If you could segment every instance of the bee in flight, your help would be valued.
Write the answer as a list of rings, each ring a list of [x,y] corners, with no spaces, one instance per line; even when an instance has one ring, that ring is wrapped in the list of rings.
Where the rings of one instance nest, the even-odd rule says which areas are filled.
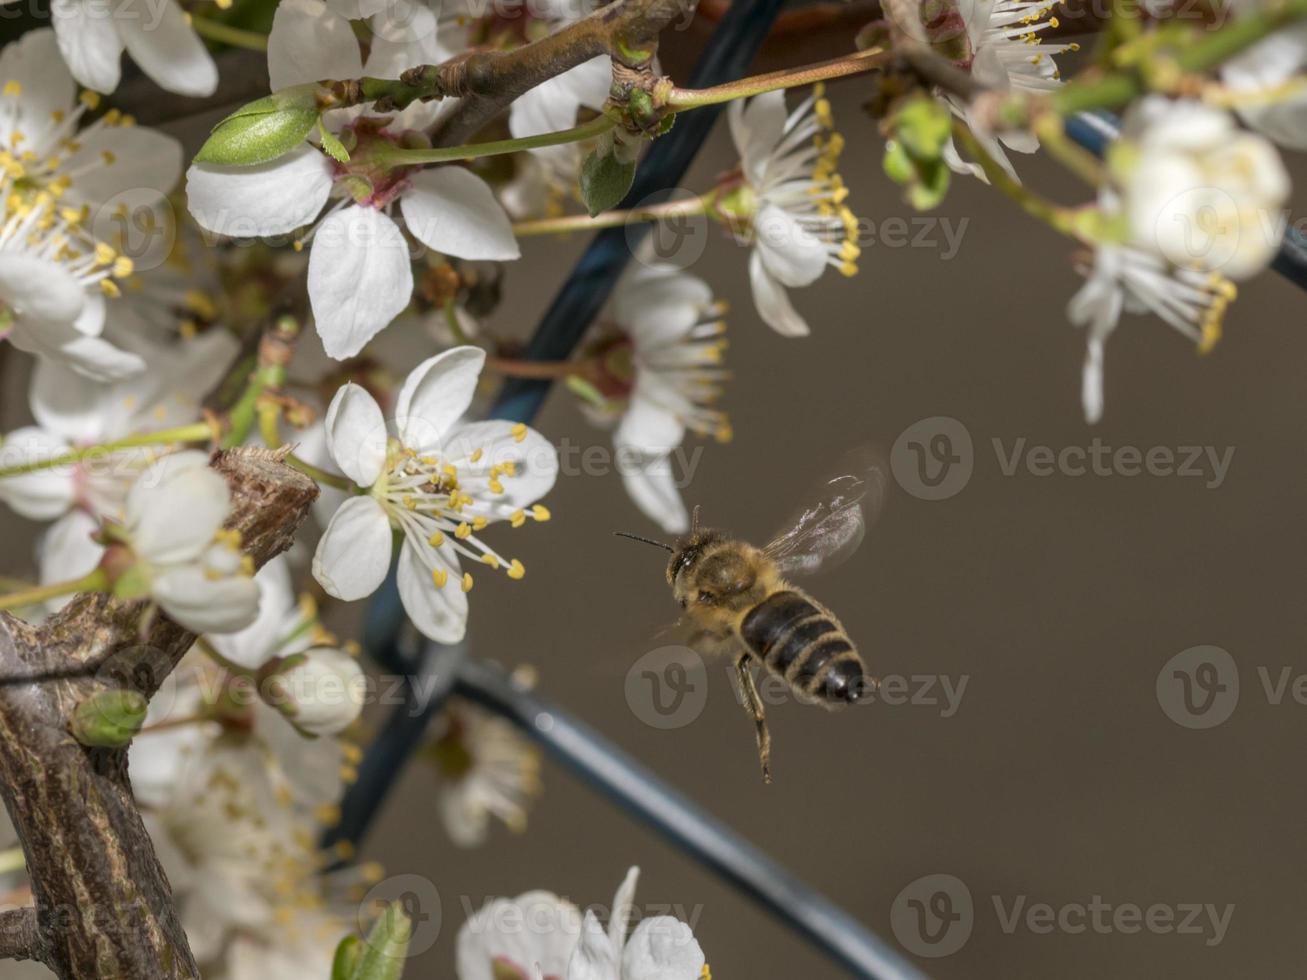
[[[788,576],[810,574],[847,558],[857,547],[884,504],[886,483],[884,468],[879,457],[862,449],[846,455],[833,477],[821,481],[805,499],[808,503],[776,538],[762,549],[713,529],[699,527],[699,510],[696,506],[690,534],[672,545],[620,532],[616,533],[671,551],[666,577],[691,629],[689,644],[704,653],[733,656],[745,707],[755,721],[756,739],[764,780],[770,782],[770,737],[753,674],[755,664],[783,679],[792,690],[831,709],[856,702],[878,682],[867,674],[855,646],[834,614],[806,592],[788,581]]]

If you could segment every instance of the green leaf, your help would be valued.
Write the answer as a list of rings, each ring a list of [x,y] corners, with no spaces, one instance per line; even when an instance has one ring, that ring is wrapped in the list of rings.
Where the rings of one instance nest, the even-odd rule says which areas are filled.
[[[402,972],[412,934],[412,923],[398,902],[389,904],[373,927],[366,941],[365,948],[348,980],[399,980]]]
[[[935,207],[942,202],[946,195],[951,179],[951,171],[941,160],[918,165],[918,179],[909,187],[908,196],[909,203],[918,210],[928,210]]]
[[[351,935],[344,938],[338,946],[334,958],[331,976],[331,980],[352,980],[359,964],[362,947],[362,941],[356,936]]]
[[[603,141],[588,155],[583,164],[580,176],[580,189],[589,214],[593,217],[621,202],[631,188],[636,170],[636,164],[633,159],[626,162],[620,160],[610,141]]]
[[[350,154],[342,142],[319,121],[319,133],[323,150],[339,163],[349,163]]]
[[[219,122],[195,158],[195,162],[237,166],[251,166],[273,160],[289,152],[301,143],[319,121],[315,83],[289,88],[243,106]]]

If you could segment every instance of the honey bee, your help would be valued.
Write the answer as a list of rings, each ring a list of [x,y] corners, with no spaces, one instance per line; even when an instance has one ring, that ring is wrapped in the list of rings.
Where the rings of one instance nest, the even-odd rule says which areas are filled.
[[[755,664],[783,679],[792,690],[829,708],[852,704],[878,683],[866,671],[854,644],[835,615],[807,592],[789,582],[787,576],[813,573],[842,561],[855,550],[883,506],[887,482],[881,458],[863,449],[846,455],[832,478],[822,480],[804,500],[812,501],[765,547],[759,548],[714,529],[699,527],[699,507],[695,508],[691,532],[673,545],[621,532],[616,533],[671,551],[666,577],[691,629],[689,644],[705,654],[733,656],[745,707],[755,722],[756,740],[764,780],[771,783],[770,738],[753,673]]]

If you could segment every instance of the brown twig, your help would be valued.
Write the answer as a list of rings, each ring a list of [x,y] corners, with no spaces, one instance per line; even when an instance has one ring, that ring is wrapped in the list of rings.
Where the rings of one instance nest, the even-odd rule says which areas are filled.
[[[91,748],[78,743],[68,731],[73,709],[95,694],[126,687],[151,697],[195,641],[195,636],[160,614],[143,638],[140,634],[141,604],[90,593],[79,598],[38,628],[0,612],[0,675],[72,673],[84,668],[89,675],[48,682],[0,686],[0,788],[23,848],[35,903],[33,930],[12,915],[0,923],[13,938],[8,949],[42,960],[63,980],[182,980],[200,976],[172,901],[171,892],[133,798],[127,771],[127,749]],[[277,454],[253,449],[236,449],[216,454],[212,466],[227,478],[234,500],[228,527],[241,533],[244,549],[259,566],[286,549],[318,492],[313,482],[285,465]]]
[[[36,910],[32,907],[0,911],[0,959],[30,960],[38,958],[38,936]]]

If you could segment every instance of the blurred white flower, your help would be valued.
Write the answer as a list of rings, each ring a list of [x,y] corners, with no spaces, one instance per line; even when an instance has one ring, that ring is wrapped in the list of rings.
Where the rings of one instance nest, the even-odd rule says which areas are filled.
[[[1092,424],[1101,418],[1104,405],[1103,382],[1104,349],[1107,340],[1115,329],[1123,312],[1155,314],[1196,344],[1201,352],[1210,349],[1219,338],[1224,311],[1235,296],[1235,285],[1218,274],[1171,266],[1148,252],[1123,246],[1103,245],[1097,249],[1085,283],[1068,304],[1067,315],[1073,324],[1086,328],[1087,348],[1082,381],[1082,399],[1086,420]]]
[[[1174,101],[1156,94],[1137,101],[1125,115],[1121,139],[1114,143],[1108,159],[1122,193],[1123,210],[1130,226],[1131,245],[1156,252],[1174,265],[1203,268],[1239,281],[1252,276],[1267,266],[1279,247],[1286,221],[1283,211],[1290,189],[1289,177],[1274,146],[1262,136],[1239,129],[1230,114],[1195,101]]]
[[[497,818],[516,833],[525,829],[529,807],[541,789],[539,774],[539,753],[507,722],[470,705],[456,702],[444,712],[444,731],[428,745],[426,754],[440,771],[441,783],[438,805],[445,826],[454,843],[462,847],[476,847],[487,840],[491,818]]]
[[[92,242],[60,216],[50,191],[40,191],[25,203],[9,193],[0,212],[0,338],[7,338],[15,347],[43,358],[63,362],[78,373],[94,380],[116,380],[141,372],[145,366],[140,357],[122,350],[100,337],[105,327],[105,294],[118,294],[114,278],[129,275],[132,268],[106,244]]]
[[[1040,37],[1041,32],[1059,26],[1051,5],[1023,0],[959,0],[958,11],[964,22],[971,48],[971,62],[966,66],[977,81],[992,91],[1047,92],[1061,84],[1060,72],[1051,56],[1080,49],[1077,43],[1058,44],[1044,43]],[[1038,139],[1030,132],[1005,132],[995,137],[976,124],[969,107],[963,100],[951,95],[945,97],[955,115],[966,121],[988,153],[1015,179],[1016,173],[1003,148],[1023,153],[1033,153],[1039,148]],[[954,172],[973,175],[988,182],[979,163],[963,161],[951,137],[944,150],[944,160]]]
[[[99,99],[90,93],[78,98],[75,83],[59,56],[54,31],[44,28],[26,33],[0,50],[0,168],[4,173],[0,189],[29,199],[35,191],[48,190],[58,199],[60,213],[70,225],[111,227],[100,210],[109,203],[133,211],[160,206],[182,173],[182,147],[177,140],[155,130],[136,126],[131,118],[113,108],[85,127],[78,128],[87,110],[97,106]]]
[[[420,145],[426,138],[414,128],[430,118],[431,108],[416,102],[403,113],[387,120],[360,114],[362,110],[342,110],[333,124],[349,148],[350,162],[342,164],[308,143],[266,165],[236,168],[194,164],[187,174],[188,207],[199,224],[214,232],[239,237],[287,234],[315,221],[333,196],[339,199],[299,242],[311,242],[307,285],[317,329],[329,356],[340,360],[353,356],[408,306],[413,290],[410,246],[390,213],[397,204],[409,233],[422,244],[439,253],[467,259],[501,261],[519,258],[520,252],[507,215],[487,183],[461,165],[388,167],[385,156],[399,147]],[[286,0],[278,8],[269,43],[269,66],[274,88],[332,77],[356,77],[364,73],[358,43],[349,25],[318,0]]]
[[[218,75],[216,65],[176,0],[161,0],[145,5],[126,0],[51,0],[50,14],[58,39],[58,46],[73,76],[84,86],[106,94],[115,91],[121,78],[121,58],[124,48],[148,78],[166,90],[195,98],[210,95],[217,89]]]
[[[629,495],[643,513],[669,533],[680,534],[689,528],[688,514],[681,499],[670,455],[682,443],[687,429],[726,442],[732,434],[726,413],[713,407],[729,374],[722,366],[725,341],[724,305],[713,301],[711,289],[704,281],[665,264],[632,264],[614,289],[613,317],[622,333],[602,338],[591,354],[602,373],[598,387],[608,406],[599,421],[620,417],[614,436],[621,474]]]
[[[200,398],[219,382],[240,347],[235,339],[221,331],[214,331],[174,345],[140,344],[147,371],[110,384],[89,384],[61,362],[42,359],[35,368],[27,401],[37,424],[11,432],[0,447],[1,465],[10,466],[58,456],[75,449],[89,447],[186,424],[200,418]],[[98,517],[122,521],[128,487],[167,448],[155,445],[102,454],[71,465],[0,479],[0,499],[24,516],[37,520],[54,520],[75,507]]]
[[[130,550],[130,567],[116,580],[115,593],[127,598],[149,597],[182,626],[196,632],[232,632],[248,626],[257,617],[259,596],[250,559],[240,551],[238,535],[221,530],[230,510],[231,496],[224,477],[208,466],[208,455],[198,451],[184,451],[164,458],[136,479],[128,493],[123,524],[109,526],[110,537]]]
[[[366,494],[349,498],[333,516],[313,559],[313,575],[331,596],[353,601],[371,594],[384,581],[392,557],[394,529],[403,533],[398,569],[398,590],[405,609],[417,629],[436,642],[455,643],[464,636],[472,575],[461,570],[460,556],[497,568],[504,567],[510,578],[521,579],[526,572],[519,560],[508,561],[476,537],[488,524],[504,520],[518,528],[530,517],[547,520],[549,511],[535,503],[552,487],[558,472],[557,454],[550,443],[528,426],[500,421],[459,423],[475,392],[485,355],[479,348],[458,347],[426,360],[408,375],[397,397],[394,422],[388,428],[378,404],[364,388],[349,382],[336,393],[325,419],[326,438],[335,465]]]
[[[530,892],[512,900],[492,900],[460,928],[456,952],[458,980],[538,980],[542,977],[564,980],[702,980],[706,972],[705,957],[689,926],[667,915],[642,919],[628,936],[639,869],[632,866],[614,897],[605,930],[591,910],[582,917],[576,907],[549,892]]]
[[[335,944],[350,928],[325,905],[327,882],[320,873],[325,863],[314,845],[320,828],[287,802],[270,780],[260,752],[249,743],[212,738],[193,725],[170,732],[138,736],[132,747],[131,769],[137,797],[149,807],[147,822],[159,857],[179,902],[183,925],[196,958],[205,968],[226,967],[226,977],[260,980],[279,975],[252,970],[256,962],[276,963],[292,950],[298,951],[304,971],[299,976],[327,976]],[[166,742],[181,737],[192,739],[191,750],[181,751]],[[326,962],[316,973],[310,964]],[[140,775],[156,777],[149,784]]]
[[[361,713],[366,693],[366,680],[360,665],[345,652],[331,647],[316,646],[290,656],[285,666],[273,675],[276,695],[285,699],[284,712],[295,727],[306,734],[318,736],[338,734],[351,725]]]
[[[749,267],[754,300],[762,319],[785,337],[809,334],[808,325],[792,305],[785,290],[813,284],[830,265],[849,277],[857,273],[857,219],[843,202],[849,193],[836,169],[844,138],[831,131],[830,106],[818,87],[787,117],[783,90],[731,102],[728,112],[732,137],[741,162],[744,183],[721,203],[722,211],[744,223],[743,238],[753,246]]]
[[[1238,105],[1236,112],[1248,126],[1285,147],[1298,150],[1307,150],[1307,87],[1304,83],[1303,71],[1307,64],[1307,25],[1301,24],[1280,29],[1222,64],[1220,71],[1221,80],[1230,90],[1248,97],[1247,103]],[[1231,6],[1237,15],[1260,10],[1262,5],[1248,0],[1233,0]]]

